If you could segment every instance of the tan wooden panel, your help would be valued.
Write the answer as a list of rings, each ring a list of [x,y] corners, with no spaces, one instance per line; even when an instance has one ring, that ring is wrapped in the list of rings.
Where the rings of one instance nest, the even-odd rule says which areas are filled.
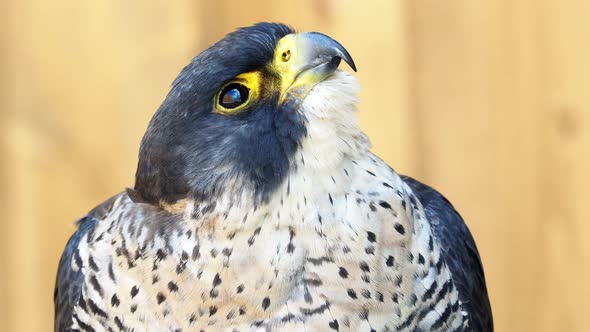
[[[0,323],[0,331],[49,331],[53,320],[52,297],[55,272],[61,249],[74,229],[72,223],[96,204],[132,184],[137,158],[137,146],[149,119],[167,92],[170,82],[195,52],[199,38],[195,8],[191,1],[164,2],[122,1],[104,1],[94,2],[64,1],[48,2],[31,0],[11,3],[9,9],[0,15],[9,34],[6,47],[8,66],[6,75],[0,79],[8,90],[7,99],[3,100],[3,121],[0,125],[3,152],[4,176],[9,185],[3,187],[8,207],[8,220],[2,220],[2,247],[10,253],[0,268],[6,277],[6,321]]]
[[[589,111],[587,87],[590,82],[588,53],[590,43],[588,37],[590,13],[587,2],[536,2],[532,1],[458,2],[421,1],[413,3],[411,31],[416,39],[411,42],[413,66],[411,75],[415,120],[414,127],[420,134],[425,178],[446,193],[466,218],[477,240],[487,273],[497,331],[583,331],[586,325],[578,313],[588,311],[587,297],[590,288],[583,282],[590,277],[588,266],[588,244],[583,238],[589,234],[588,213],[584,203],[587,199],[589,147],[587,125]]]
[[[455,2],[419,1],[413,3],[411,30],[415,39],[411,42],[413,66],[410,78],[412,82],[413,129],[420,133],[417,143],[421,153],[421,168],[424,180],[440,190],[452,201],[468,223],[477,242],[485,267],[497,331],[516,331],[535,330],[535,317],[537,278],[530,278],[539,268],[533,259],[538,249],[536,226],[537,222],[536,151],[535,147],[537,127],[536,115],[536,84],[532,28],[535,16],[529,14],[526,2],[459,1]]]
[[[540,135],[537,143],[539,172],[539,201],[537,226],[542,244],[538,254],[540,259],[536,260],[540,265],[539,276],[540,323],[545,331],[587,331],[586,313],[590,312],[590,288],[587,283],[590,278],[590,211],[589,207],[590,163],[590,2],[581,0],[560,2],[544,1],[539,17],[537,37],[540,42],[539,50],[541,69],[539,82],[540,92],[539,99]]]

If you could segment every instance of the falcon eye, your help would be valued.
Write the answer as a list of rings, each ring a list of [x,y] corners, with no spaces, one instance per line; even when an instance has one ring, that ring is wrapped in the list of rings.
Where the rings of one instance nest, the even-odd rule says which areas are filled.
[[[249,97],[249,89],[245,86],[239,83],[231,83],[224,87],[219,96],[218,102],[220,106],[226,109],[233,109],[241,105],[247,101]]]
[[[219,89],[215,95],[213,104],[214,106],[213,112],[221,115],[230,116],[237,115],[249,108],[251,104],[259,98],[263,77],[261,71],[252,71],[243,73],[229,80]]]

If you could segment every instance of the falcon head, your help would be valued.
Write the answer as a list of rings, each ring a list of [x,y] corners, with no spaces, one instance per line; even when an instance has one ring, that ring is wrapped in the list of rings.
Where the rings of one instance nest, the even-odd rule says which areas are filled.
[[[332,38],[318,32],[298,33],[284,24],[260,23],[233,32],[198,55],[182,71],[173,83],[171,90],[151,121],[141,143],[135,189],[142,199],[153,204],[170,204],[184,198],[212,200],[221,195],[248,196],[256,202],[264,202],[289,177],[303,167],[320,169],[337,165],[349,154],[355,154],[355,141],[364,136],[358,128],[353,112],[356,108],[358,85],[352,75],[337,69],[342,59],[356,71],[353,60],[345,48]]]

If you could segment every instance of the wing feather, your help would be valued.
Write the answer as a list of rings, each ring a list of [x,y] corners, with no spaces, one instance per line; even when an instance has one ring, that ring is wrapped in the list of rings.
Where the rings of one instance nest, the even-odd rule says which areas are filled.
[[[474,331],[493,331],[493,323],[492,316],[482,263],[474,240],[468,228],[459,214],[448,200],[434,189],[410,177],[402,176],[403,180],[410,186],[423,205],[435,238],[441,249],[444,261],[451,271],[453,281],[459,292],[459,296],[468,315],[470,324]]]
[[[58,268],[54,293],[54,308],[55,312],[54,331],[70,331],[73,317],[73,309],[78,303],[83,288],[84,280],[84,276],[76,261],[80,260],[78,252],[78,247],[81,240],[87,233],[92,232],[97,222],[103,219],[111,210],[115,202],[119,195],[116,195],[98,206],[91,211],[84,217],[76,222],[78,229],[70,238],[61,257]],[[74,268],[77,264],[79,268]]]

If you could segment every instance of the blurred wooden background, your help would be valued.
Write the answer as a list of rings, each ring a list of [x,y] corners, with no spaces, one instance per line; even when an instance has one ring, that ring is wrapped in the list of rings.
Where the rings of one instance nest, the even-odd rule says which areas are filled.
[[[590,211],[590,90],[590,2],[585,0],[377,1],[354,2],[337,0],[285,2],[271,1],[118,1],[30,0],[0,2],[0,211],[0,331],[49,331],[53,320],[52,292],[56,267],[63,245],[74,230],[72,222],[110,195],[132,185],[139,141],[150,117],[161,102],[176,74],[195,54],[236,27],[263,20],[284,21],[301,30],[319,30],[341,41],[355,58],[362,87],[361,124],[372,139],[375,151],[401,173],[411,174],[441,190],[463,214],[477,241],[486,271],[497,331],[587,331],[586,315],[590,312]]]

